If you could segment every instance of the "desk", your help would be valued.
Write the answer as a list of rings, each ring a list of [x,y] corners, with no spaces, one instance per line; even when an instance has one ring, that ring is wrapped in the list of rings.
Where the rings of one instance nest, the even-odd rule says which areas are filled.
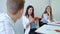
[[[47,23],[48,25],[59,26],[60,26],[60,21],[54,21],[56,22]]]
[[[41,26],[43,27],[38,28],[35,32],[39,33],[48,34],[60,34],[60,32],[53,31],[57,29],[60,30],[60,27],[58,26],[46,25]]]

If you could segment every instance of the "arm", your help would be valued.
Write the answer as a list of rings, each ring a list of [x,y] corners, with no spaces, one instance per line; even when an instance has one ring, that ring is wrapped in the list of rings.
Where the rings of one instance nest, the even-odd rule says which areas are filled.
[[[23,19],[23,25],[25,29],[29,26],[30,22],[29,24],[29,20],[30,19],[26,18],[26,16],[23,16],[22,21]]]
[[[43,18],[47,21],[48,19],[48,15],[47,14],[43,14]]]
[[[31,20],[26,24],[26,28],[35,20],[32,18],[28,18]]]
[[[50,17],[50,13],[49,16],[45,14],[43,16],[45,20],[49,23],[51,22]],[[52,19],[52,21],[53,21],[53,20]]]
[[[28,28],[31,22],[32,23],[34,21],[32,18],[29,22],[29,19],[25,17],[23,17],[23,24],[24,28]]]
[[[28,28],[30,24],[31,22],[32,24],[32,20],[26,24],[26,28]]]
[[[24,28],[28,28],[30,24],[32,21],[33,20],[29,21],[28,19],[23,19],[23,24]]]
[[[36,26],[39,27],[39,22],[37,21],[39,20],[35,21]]]
[[[50,14],[50,12],[48,17],[50,21],[51,18]]]
[[[49,24],[50,22],[49,18],[47,14],[43,14],[43,16],[44,20],[48,22]]]

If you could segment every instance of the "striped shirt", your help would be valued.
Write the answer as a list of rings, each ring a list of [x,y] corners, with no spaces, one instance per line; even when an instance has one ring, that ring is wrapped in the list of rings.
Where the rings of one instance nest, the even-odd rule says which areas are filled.
[[[24,34],[24,28],[23,30],[22,20],[20,19],[17,20],[15,24],[12,19],[6,14],[2,14],[1,16],[0,14],[0,34]]]

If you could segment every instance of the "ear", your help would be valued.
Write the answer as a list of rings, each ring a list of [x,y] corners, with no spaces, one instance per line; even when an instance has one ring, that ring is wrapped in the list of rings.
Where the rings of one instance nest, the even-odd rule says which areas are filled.
[[[19,13],[23,12],[23,9],[19,9],[18,12]]]
[[[18,12],[21,17],[23,14],[24,9],[20,9]]]

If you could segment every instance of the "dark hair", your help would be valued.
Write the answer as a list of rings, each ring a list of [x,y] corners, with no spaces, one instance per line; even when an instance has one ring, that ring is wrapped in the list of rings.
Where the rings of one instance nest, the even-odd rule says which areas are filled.
[[[34,10],[33,6],[29,5],[26,10],[25,16],[28,16],[29,17],[28,13],[28,9],[31,8],[32,8],[32,14],[31,15],[34,19]]]
[[[12,14],[16,14],[20,8],[21,9],[25,7],[24,6],[25,1],[23,0],[7,0],[7,9],[11,12],[10,10],[14,11],[12,13]]]
[[[48,17],[49,15],[47,12],[47,8],[49,7],[50,9],[50,20],[54,19],[51,17],[53,17],[52,14],[52,10],[51,6],[49,6],[47,6],[44,12],[42,15],[42,19],[43,18],[43,14],[44,14],[48,14]]]

